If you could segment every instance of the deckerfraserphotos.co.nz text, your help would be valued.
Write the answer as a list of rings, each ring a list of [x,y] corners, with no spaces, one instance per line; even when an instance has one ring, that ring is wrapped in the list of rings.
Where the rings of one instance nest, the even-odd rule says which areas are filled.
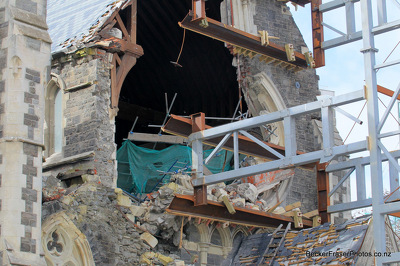
[[[334,252],[336,251],[317,252],[307,251],[306,254],[307,257],[332,257],[330,256],[339,257],[351,257],[355,256],[366,257],[391,257],[391,252],[366,252],[346,251],[345,252],[339,251]]]

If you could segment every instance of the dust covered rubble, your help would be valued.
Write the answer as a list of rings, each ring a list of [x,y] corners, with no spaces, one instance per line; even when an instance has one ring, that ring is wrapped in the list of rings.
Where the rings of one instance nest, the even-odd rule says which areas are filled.
[[[42,220],[44,221],[52,215],[62,211],[66,214],[86,237],[91,248],[95,264],[100,265],[148,265],[149,260],[153,265],[183,265],[180,256],[179,243],[180,235],[174,236],[179,233],[181,221],[178,217],[164,213],[165,209],[169,204],[173,196],[173,190],[164,189],[165,194],[159,197],[139,206],[119,189],[113,189],[94,182],[90,182],[63,189],[63,185],[54,178],[52,182],[45,182],[43,191],[47,199],[42,206]]]
[[[179,244],[186,235],[180,236],[180,231],[182,224],[182,217],[169,214],[165,212],[167,208],[176,194],[193,194],[193,188],[190,181],[191,177],[187,175],[178,174],[171,177],[171,182],[165,185],[158,190],[148,195],[149,200],[141,203],[134,200],[120,189],[112,189],[95,182],[87,182],[81,185],[63,189],[61,182],[57,185],[51,182],[51,186],[45,186],[43,191],[48,201],[43,203],[43,220],[55,212],[65,211],[77,227],[86,235],[92,250],[96,265],[148,265],[149,261],[156,265],[181,265]],[[208,200],[222,202],[225,195],[235,207],[242,207],[257,210],[266,211],[270,208],[265,201],[259,198],[257,188],[253,185],[248,183],[227,185],[220,183],[207,187]],[[183,227],[188,221],[184,219]],[[60,196],[55,195],[60,192]]]
[[[224,183],[219,183],[217,184],[207,186],[207,199],[211,201],[223,202],[223,197],[227,196],[229,201],[236,207],[247,208],[266,212],[274,206],[269,206],[266,201],[262,199],[262,193],[259,193],[256,187],[250,183],[234,183],[227,185]],[[157,196],[159,194],[162,199],[162,194],[169,193],[171,196],[171,189],[175,194],[193,195],[193,188],[190,181],[191,179],[190,175],[179,174],[171,175],[171,182],[163,187],[158,192],[154,192],[151,194]],[[280,206],[272,212],[280,212]]]

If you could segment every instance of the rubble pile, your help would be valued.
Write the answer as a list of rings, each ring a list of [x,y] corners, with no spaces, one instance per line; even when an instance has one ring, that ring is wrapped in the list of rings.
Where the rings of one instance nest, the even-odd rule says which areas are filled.
[[[254,185],[250,183],[234,183],[227,185],[224,183],[219,183],[217,184],[207,186],[207,199],[211,201],[224,202],[224,197],[226,196],[233,206],[268,212],[279,213],[285,212],[282,207],[270,206],[266,201],[261,198],[262,195]],[[172,182],[167,185],[167,188],[174,190],[174,193],[188,195],[193,195],[193,188],[190,182],[191,177],[188,175],[180,174],[176,174],[171,177]],[[161,195],[165,193],[162,187],[158,192],[151,193],[152,196],[158,193]]]
[[[43,220],[53,213],[64,210],[74,223],[86,236],[91,246],[96,265],[114,265],[119,263],[129,265],[185,265],[181,259],[181,245],[186,236],[183,229],[189,220],[165,212],[176,194],[193,195],[193,189],[189,175],[177,174],[171,176],[170,181],[158,190],[146,195],[146,200],[140,202],[137,198],[119,189],[108,188],[99,183],[96,178],[85,178],[83,185],[74,185],[68,188],[62,188],[61,182],[55,178],[46,180],[48,186],[44,186],[43,193],[48,201],[43,203]],[[267,202],[262,199],[256,187],[249,183],[235,183],[227,185],[220,183],[213,185],[207,186],[207,199],[211,201],[223,202],[231,213],[235,213],[235,207],[246,208],[261,211],[279,213],[288,213],[291,209],[274,206],[268,206]]]
[[[119,189],[109,188],[95,182],[89,182],[69,188],[62,188],[62,184],[54,178],[48,178],[47,183],[52,186],[44,186],[43,191],[44,195],[59,195],[51,200],[44,202],[42,208],[42,220],[57,212],[64,211],[79,229],[87,238],[91,248],[96,265],[148,265],[147,261],[151,261],[152,265],[185,265],[179,260],[180,256],[179,243],[180,235],[174,236],[175,233],[179,234],[181,220],[175,216],[164,214],[165,209],[173,198],[173,190],[163,189],[164,192],[171,192],[168,199],[163,195],[144,203],[139,206],[135,206],[133,201]],[[172,240],[178,238],[178,242]],[[176,246],[171,244],[175,242]]]

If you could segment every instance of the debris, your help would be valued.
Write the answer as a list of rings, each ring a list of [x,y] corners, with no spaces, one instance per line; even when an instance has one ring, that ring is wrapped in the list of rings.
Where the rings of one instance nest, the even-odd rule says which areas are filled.
[[[301,206],[301,202],[295,202],[295,203],[288,205],[285,207],[285,211],[290,211],[296,208],[299,208]]]
[[[253,203],[256,201],[258,194],[257,188],[252,184],[248,183],[244,183],[239,185],[238,184],[237,192],[238,194],[248,200]]]
[[[315,216],[319,215],[319,211],[317,209],[312,211],[311,211],[304,214],[302,215],[305,217],[309,219]]]
[[[175,261],[174,260],[174,259],[170,257],[163,255],[160,253],[150,252],[146,252],[141,256],[140,263],[144,263],[148,265],[154,265],[153,260],[158,259],[158,261],[164,265],[167,265]]]
[[[281,214],[285,213],[285,209],[282,207],[278,207],[271,213],[277,214]]]
[[[154,236],[153,237],[150,233],[146,232],[144,233],[140,236],[140,239],[144,241],[150,246],[153,248],[157,247],[158,241]]]
[[[130,208],[132,204],[130,199],[129,197],[124,195],[121,193],[117,195],[117,201],[119,206]]]
[[[236,198],[232,200],[233,205],[239,207],[245,207],[245,199],[243,198]]]
[[[146,212],[146,208],[139,206],[132,205],[130,208],[131,211],[133,216],[141,217]]]
[[[281,201],[277,203],[272,207],[267,211],[269,212],[274,212],[274,210],[284,201]]]
[[[227,195],[223,195],[225,196],[222,196],[223,202],[227,208],[230,214],[235,214],[236,212],[236,211],[234,207],[230,201],[229,200]]]

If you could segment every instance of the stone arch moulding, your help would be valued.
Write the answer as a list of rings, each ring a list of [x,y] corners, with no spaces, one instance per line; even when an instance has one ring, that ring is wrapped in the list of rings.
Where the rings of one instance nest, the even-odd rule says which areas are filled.
[[[253,77],[253,81],[250,86],[248,95],[245,93],[245,98],[251,113],[254,115],[261,115],[281,110],[286,109],[286,106],[282,97],[278,90],[272,81],[265,73],[261,72]],[[284,132],[283,121],[270,124],[271,130],[275,129],[274,134],[270,134],[267,130],[261,128],[261,132],[263,133],[263,138],[266,140],[268,136],[268,141],[272,143],[277,145],[284,146]]]
[[[223,23],[234,26],[239,29],[247,32],[253,34],[257,34],[257,27],[254,23],[254,17],[256,14],[256,0],[224,0],[221,5],[221,19]],[[224,11],[226,12],[224,15]]]
[[[95,266],[91,249],[86,237],[73,223],[64,212],[59,212],[47,218],[42,225],[42,247],[44,252],[47,265],[80,266]]]

